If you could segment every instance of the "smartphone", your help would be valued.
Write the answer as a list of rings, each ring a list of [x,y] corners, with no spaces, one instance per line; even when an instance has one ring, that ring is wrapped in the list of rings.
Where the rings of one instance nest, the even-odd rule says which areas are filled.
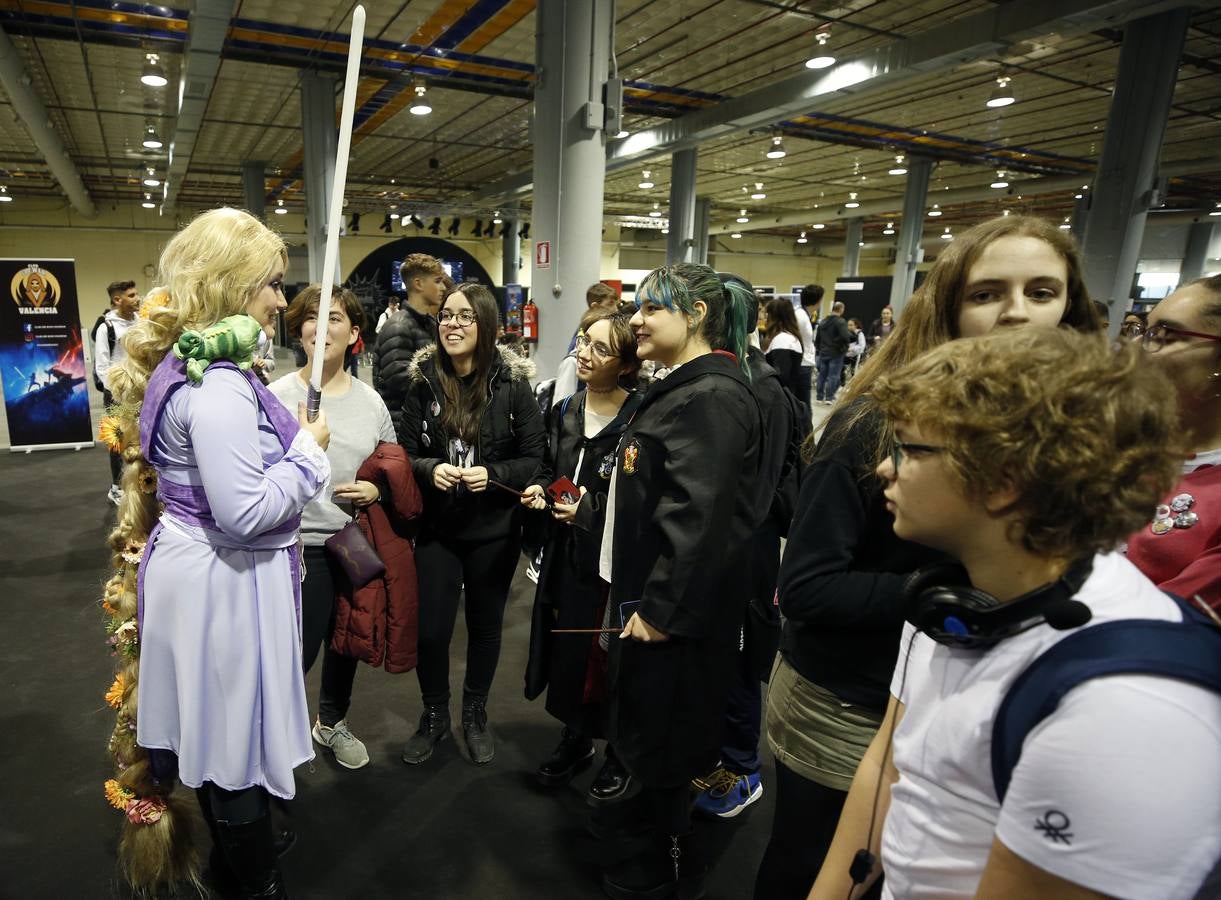
[[[625,628],[628,621],[637,610],[641,601],[629,601],[620,604],[620,621],[619,625],[620,629]]]
[[[565,476],[548,485],[547,492],[552,502],[570,505],[578,502],[580,498],[580,491],[577,485]]]

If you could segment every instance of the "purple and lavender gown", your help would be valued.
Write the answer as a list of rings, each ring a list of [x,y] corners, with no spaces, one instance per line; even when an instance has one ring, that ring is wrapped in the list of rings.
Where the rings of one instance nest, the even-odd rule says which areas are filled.
[[[329,463],[313,438],[255,377],[225,362],[212,364],[198,385],[187,380],[182,363],[169,353],[151,377],[140,416],[140,447],[158,473],[158,494],[165,508],[149,539],[140,568],[139,585],[141,663],[138,691],[137,743],[143,747],[176,753],[180,780],[193,788],[207,781],[229,791],[259,785],[278,798],[295,795],[293,768],[313,757],[300,650],[300,564],[296,535],[303,506],[321,492],[329,477]]]

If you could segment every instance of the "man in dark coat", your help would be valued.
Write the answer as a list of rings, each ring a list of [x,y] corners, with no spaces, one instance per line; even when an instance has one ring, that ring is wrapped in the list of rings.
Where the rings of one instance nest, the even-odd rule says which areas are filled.
[[[837,301],[832,305],[832,313],[821,321],[817,334],[817,379],[816,398],[819,402],[830,403],[834,401],[839,386],[848,347],[853,343],[854,339],[843,317],[845,309],[843,302]]]
[[[408,369],[416,352],[426,346],[435,345],[437,337],[437,324],[435,318],[443,298],[445,274],[438,259],[425,254],[411,254],[401,264],[400,271],[402,282],[408,294],[407,303],[394,317],[388,319],[377,336],[373,370],[373,385],[387,405],[397,434],[402,438],[401,420],[403,403],[410,384]]]

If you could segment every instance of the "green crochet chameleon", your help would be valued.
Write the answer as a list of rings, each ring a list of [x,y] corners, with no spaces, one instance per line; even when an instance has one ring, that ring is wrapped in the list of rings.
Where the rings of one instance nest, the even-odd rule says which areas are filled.
[[[200,331],[190,330],[184,332],[173,347],[174,356],[185,361],[186,374],[191,381],[198,383],[202,381],[204,372],[212,362],[225,358],[244,370],[251,368],[262,328],[256,320],[248,315],[242,314],[228,317]]]

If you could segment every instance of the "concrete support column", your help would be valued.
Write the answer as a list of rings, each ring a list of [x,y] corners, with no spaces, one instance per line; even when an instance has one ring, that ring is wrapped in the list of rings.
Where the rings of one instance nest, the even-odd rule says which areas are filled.
[[[695,204],[693,236],[695,243],[693,249],[692,261],[704,265],[708,264],[709,233],[711,222],[711,199],[707,197],[698,197]]]
[[[247,161],[242,164],[243,191],[245,209],[262,221],[266,221],[266,206],[265,163],[261,161]]]
[[[1074,237],[1079,243],[1083,241],[1085,229],[1089,211],[1089,197],[1083,192],[1080,199],[1075,200],[1072,213],[1071,222],[1071,232]]]
[[[1212,221],[1203,221],[1192,224],[1189,230],[1185,253],[1180,272],[1180,285],[1199,278],[1204,275],[1209,249],[1212,242],[1215,227]]]
[[[521,284],[520,272],[521,264],[520,240],[518,236],[519,224],[518,218],[519,212],[519,205],[515,202],[502,210],[503,223],[501,227],[504,232],[502,239],[502,286],[512,283]]]
[[[536,9],[536,83],[534,97],[534,136],[531,299],[539,306],[540,338],[536,353],[540,377],[549,377],[563,357],[585,307],[585,290],[600,279],[602,217],[606,160],[603,93],[608,76],[614,0],[539,0]]]
[[[859,276],[860,245],[863,232],[863,219],[859,217],[847,219],[846,224],[842,277],[855,277]]]
[[[1148,209],[1155,193],[1160,153],[1190,13],[1185,7],[1127,23],[1098,172],[1089,196],[1090,204],[1083,243],[1086,284],[1092,297],[1111,306],[1111,336],[1116,337],[1135,277]]]
[[[696,187],[697,148],[692,148],[675,152],[672,157],[671,182],[669,206],[669,232],[667,244],[667,264],[695,261]]]
[[[898,317],[913,291],[917,264],[922,260],[921,243],[928,187],[932,165],[930,159],[915,157],[909,160],[906,180],[903,211],[897,242],[896,258],[889,301],[895,317]]]
[[[306,202],[306,224],[310,283],[321,282],[326,240],[326,226],[337,148],[336,92],[338,80],[311,72],[303,72],[301,78],[301,96],[304,157],[304,186]],[[335,266],[335,277],[341,280],[342,266]]]

